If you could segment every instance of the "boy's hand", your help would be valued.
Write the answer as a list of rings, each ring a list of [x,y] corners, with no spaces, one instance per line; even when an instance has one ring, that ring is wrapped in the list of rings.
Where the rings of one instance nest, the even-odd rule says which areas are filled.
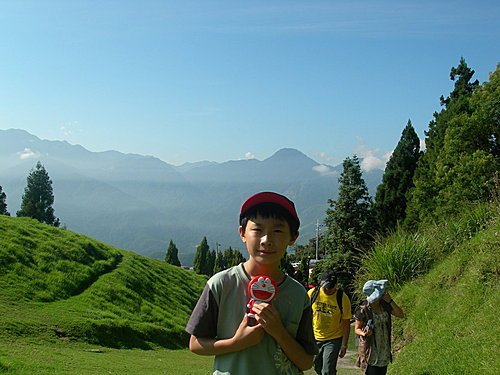
[[[279,314],[275,307],[271,304],[263,302],[259,303],[255,303],[253,307],[256,317],[257,322],[261,325],[268,334],[274,337],[279,334],[285,329],[283,325]]]
[[[343,358],[345,356],[347,348],[344,346],[342,346],[339,352],[339,358]]]
[[[243,319],[234,335],[232,339],[238,350],[241,350],[253,346],[257,344],[261,341],[264,336],[265,332],[263,328],[259,325],[253,326],[253,327],[248,325],[248,318],[246,314],[245,314]]]

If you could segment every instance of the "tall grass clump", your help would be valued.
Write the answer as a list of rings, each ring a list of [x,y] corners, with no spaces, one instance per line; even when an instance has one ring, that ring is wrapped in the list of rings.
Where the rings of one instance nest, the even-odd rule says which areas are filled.
[[[358,276],[359,282],[357,283],[362,285],[367,279],[387,279],[393,287],[399,288],[405,282],[415,277],[423,274],[427,271],[434,260],[434,253],[430,246],[430,242],[427,236],[418,233],[410,233],[398,228],[392,235],[384,239],[378,239],[372,251],[365,254],[362,260],[362,267]]]
[[[360,263],[361,267],[356,280],[357,290],[361,290],[363,283],[369,279],[388,279],[392,287],[399,289],[405,282],[410,281],[428,272],[435,263],[451,253],[459,246],[465,242],[469,241],[479,232],[484,229],[498,216],[499,206],[497,202],[492,203],[480,203],[463,210],[461,214],[438,223],[419,228],[416,232],[411,232],[399,227],[387,237],[377,239],[373,248],[362,255]]]
[[[436,258],[440,258],[445,255],[449,254],[458,246],[465,241],[469,240],[479,231],[485,228],[496,216],[498,212],[499,206],[498,202],[492,203],[479,203],[473,206],[467,207],[457,216],[446,220],[439,224],[426,228],[432,241],[432,246],[436,251]]]

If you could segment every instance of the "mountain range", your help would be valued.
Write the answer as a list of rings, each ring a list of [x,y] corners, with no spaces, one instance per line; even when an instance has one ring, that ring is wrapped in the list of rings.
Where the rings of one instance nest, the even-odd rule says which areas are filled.
[[[237,233],[239,207],[244,199],[255,192],[267,190],[285,194],[295,202],[302,223],[299,243],[305,243],[315,235],[317,221],[322,221],[328,207],[328,199],[336,199],[338,190],[338,181],[343,165],[331,166],[318,163],[296,149],[284,148],[265,160],[235,160],[219,163],[205,161],[174,166],[152,156],[122,153],[117,151],[92,152],[79,145],[73,145],[65,141],[43,140],[23,130],[0,130],[0,184],[7,196],[8,211],[14,216],[20,205],[28,174],[38,160],[43,164],[53,183],[55,214],[67,228],[121,248],[154,258],[163,259],[170,239],[178,246],[181,263],[190,266],[197,246],[205,235],[212,250],[219,244],[221,250],[230,246],[245,251]],[[383,171],[373,170],[362,174],[372,197],[381,180]]]

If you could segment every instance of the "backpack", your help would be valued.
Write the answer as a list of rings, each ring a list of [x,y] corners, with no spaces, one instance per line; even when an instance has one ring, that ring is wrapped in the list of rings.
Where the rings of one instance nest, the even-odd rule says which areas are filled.
[[[343,298],[343,290],[340,288],[337,289],[336,298],[337,304],[339,308],[340,312],[341,319],[342,319],[343,311],[343,304],[342,306]],[[313,293],[311,297],[311,306],[314,304],[318,296],[320,291],[320,287],[315,287]]]

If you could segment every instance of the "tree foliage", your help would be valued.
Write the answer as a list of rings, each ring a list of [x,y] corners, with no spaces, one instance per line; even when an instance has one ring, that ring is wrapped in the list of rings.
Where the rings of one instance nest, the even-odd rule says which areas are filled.
[[[362,176],[359,160],[355,154],[352,158],[347,157],[343,163],[343,171],[339,179],[339,191],[337,200],[328,199],[329,206],[325,220],[326,232],[323,238],[324,247],[327,253],[340,252],[346,252],[354,254],[358,254],[369,246],[372,240],[373,228],[374,228],[371,209],[372,201],[365,182]]]
[[[206,254],[206,275],[211,276],[214,274],[214,269],[216,254],[215,250],[210,251],[209,249]]]
[[[3,193],[2,186],[0,186],[0,187],[0,215],[10,216],[10,214],[7,210],[6,195],[4,191]]]
[[[225,260],[223,252],[219,250],[217,250],[216,253],[214,264],[213,272],[214,274],[228,268]]]
[[[224,261],[226,265],[226,269],[237,265],[245,261],[246,260],[243,256],[241,252],[237,250],[230,247],[224,250]]]
[[[240,251],[236,250],[231,247],[226,248],[224,251],[216,250],[209,251],[207,244],[207,250],[205,254],[205,267],[206,273],[203,273],[209,276],[221,271],[240,264],[245,261],[245,259]],[[195,265],[197,261],[198,248],[202,253],[204,246],[203,241],[197,248],[197,253],[195,256]],[[200,253],[199,257],[201,258],[204,255]],[[196,272],[201,273],[195,270]]]
[[[55,217],[53,208],[54,198],[51,180],[43,165],[38,161],[35,168],[31,170],[27,178],[27,184],[22,199],[21,207],[17,214],[18,217],[30,217],[36,219],[41,222],[58,227],[60,223],[59,219]]]
[[[291,262],[300,262],[303,257],[306,257],[310,259],[316,259],[316,237],[309,238],[308,244],[294,244],[293,248],[294,252],[288,256]],[[322,258],[325,256],[324,251],[319,245],[318,247],[318,258]],[[319,243],[318,245],[322,244],[322,234],[319,234]]]
[[[327,200],[330,206],[327,210],[327,215],[325,219],[326,231],[322,238],[323,244],[327,255],[326,260],[319,263],[324,266],[316,266],[320,272],[329,269],[334,270],[345,289],[351,289],[358,266],[359,254],[368,249],[373,240],[374,222],[372,218],[372,201],[362,175],[359,160],[355,154],[352,158],[346,158],[343,163],[343,171],[339,179],[339,192],[337,200]]]
[[[328,270],[332,270],[337,277],[338,283],[339,286],[350,295],[352,295],[355,289],[354,284],[354,279],[358,266],[359,260],[354,254],[347,252],[335,252],[329,254],[326,258],[322,259],[314,268],[312,272],[311,278],[314,285],[319,285],[321,275]]]
[[[207,260],[210,254],[208,243],[206,237],[204,237],[200,243],[196,248],[195,258],[194,259],[193,268],[194,272],[200,274],[209,275]]]
[[[398,223],[403,221],[406,215],[407,199],[407,193],[413,186],[413,177],[420,155],[420,140],[415,131],[409,119],[407,124],[403,131],[400,139],[386,166],[381,184],[378,186],[373,208],[378,230],[385,233],[394,229]]]
[[[181,263],[178,257],[178,249],[175,244],[171,239],[168,247],[165,258],[165,262],[177,266],[181,266]]]
[[[415,171],[414,182],[415,187],[411,191],[405,224],[410,227],[414,227],[423,222],[430,221],[438,221],[442,217],[455,214],[467,203],[489,199],[494,189],[494,182],[499,169],[500,87],[500,76],[499,67],[490,76],[490,81],[479,86],[477,81],[469,82],[475,72],[470,69],[462,58],[458,67],[451,70],[451,78],[456,81],[454,89],[448,98],[441,98],[441,102],[444,107],[439,113],[435,113],[426,133],[426,150],[421,158]]]

